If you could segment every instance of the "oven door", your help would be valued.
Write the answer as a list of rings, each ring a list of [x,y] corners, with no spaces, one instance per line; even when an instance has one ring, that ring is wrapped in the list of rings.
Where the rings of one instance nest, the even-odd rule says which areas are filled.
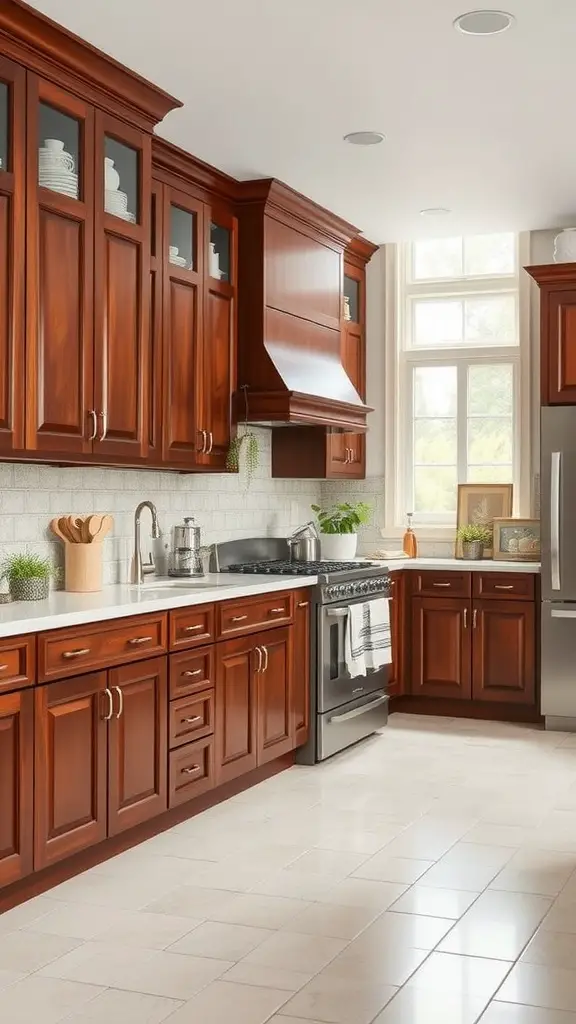
[[[317,760],[320,761],[366,738],[387,724],[389,697],[382,691],[376,691],[342,707],[318,716],[317,721]]]
[[[345,652],[345,638],[349,605],[342,606],[323,606],[320,612],[320,642],[318,648],[318,711],[321,713],[329,711],[351,701],[356,701],[378,690],[386,690],[389,670],[388,665],[376,671],[369,670],[367,675],[352,677],[346,667]]]

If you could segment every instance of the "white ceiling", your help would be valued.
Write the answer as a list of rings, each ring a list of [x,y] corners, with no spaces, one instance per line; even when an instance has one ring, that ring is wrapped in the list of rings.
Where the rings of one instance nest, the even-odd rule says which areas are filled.
[[[238,178],[275,176],[349,220],[376,242],[450,233],[549,227],[576,223],[576,135],[574,125],[576,6],[574,0],[501,0],[494,4],[516,15],[516,25],[499,37],[464,37],[452,28],[453,17],[482,4],[469,0],[173,0],[33,0],[36,7],[181,99],[185,103],[159,126],[159,134]],[[359,148],[342,143],[344,133],[365,129],[381,130],[388,138],[381,146]],[[418,212],[425,207],[449,207],[450,217],[424,219]]]

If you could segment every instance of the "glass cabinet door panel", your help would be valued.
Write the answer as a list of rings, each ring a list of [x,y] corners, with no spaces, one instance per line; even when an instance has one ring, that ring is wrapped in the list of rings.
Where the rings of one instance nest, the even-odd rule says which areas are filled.
[[[9,150],[9,133],[8,129],[9,119],[9,88],[5,83],[0,81],[0,171],[5,170],[9,170],[9,161],[10,157]]]
[[[344,308],[343,319],[357,323],[360,323],[360,285],[358,281],[348,275],[344,275]]]
[[[170,204],[170,229],[168,258],[170,263],[183,269],[196,270],[196,251],[197,223],[196,214],[174,204]]]
[[[39,104],[38,127],[38,184],[73,199],[81,199],[80,184],[82,179],[81,156],[81,130],[79,120],[43,102]]]
[[[139,200],[140,191],[139,186],[139,151],[107,135],[105,139],[104,178],[104,204],[106,213],[113,215],[131,223],[138,223],[140,219]]]
[[[231,280],[231,233],[229,229],[212,222],[210,232],[209,273],[212,278],[225,281],[229,283]]]

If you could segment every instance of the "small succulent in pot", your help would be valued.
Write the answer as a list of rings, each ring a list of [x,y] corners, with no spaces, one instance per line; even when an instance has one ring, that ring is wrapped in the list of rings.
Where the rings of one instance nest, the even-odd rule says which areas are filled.
[[[58,579],[60,574],[50,559],[25,550],[21,553],[9,555],[4,558],[0,566],[1,579],[7,579],[12,600],[40,600],[48,597],[51,578]]]
[[[457,538],[462,542],[462,557],[466,559],[475,560],[483,559],[484,548],[489,548],[492,544],[492,532],[488,527],[478,524],[468,524],[458,528],[457,533]]]

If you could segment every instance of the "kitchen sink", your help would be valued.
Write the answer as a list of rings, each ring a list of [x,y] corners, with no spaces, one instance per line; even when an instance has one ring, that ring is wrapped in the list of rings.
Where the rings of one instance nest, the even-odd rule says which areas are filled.
[[[132,589],[137,590],[143,594],[159,591],[182,590],[199,590],[208,589],[219,590],[228,587],[233,587],[238,584],[232,583],[224,583],[207,580],[193,579],[175,579],[173,580],[162,580],[156,583],[144,584],[140,586],[134,584]]]

